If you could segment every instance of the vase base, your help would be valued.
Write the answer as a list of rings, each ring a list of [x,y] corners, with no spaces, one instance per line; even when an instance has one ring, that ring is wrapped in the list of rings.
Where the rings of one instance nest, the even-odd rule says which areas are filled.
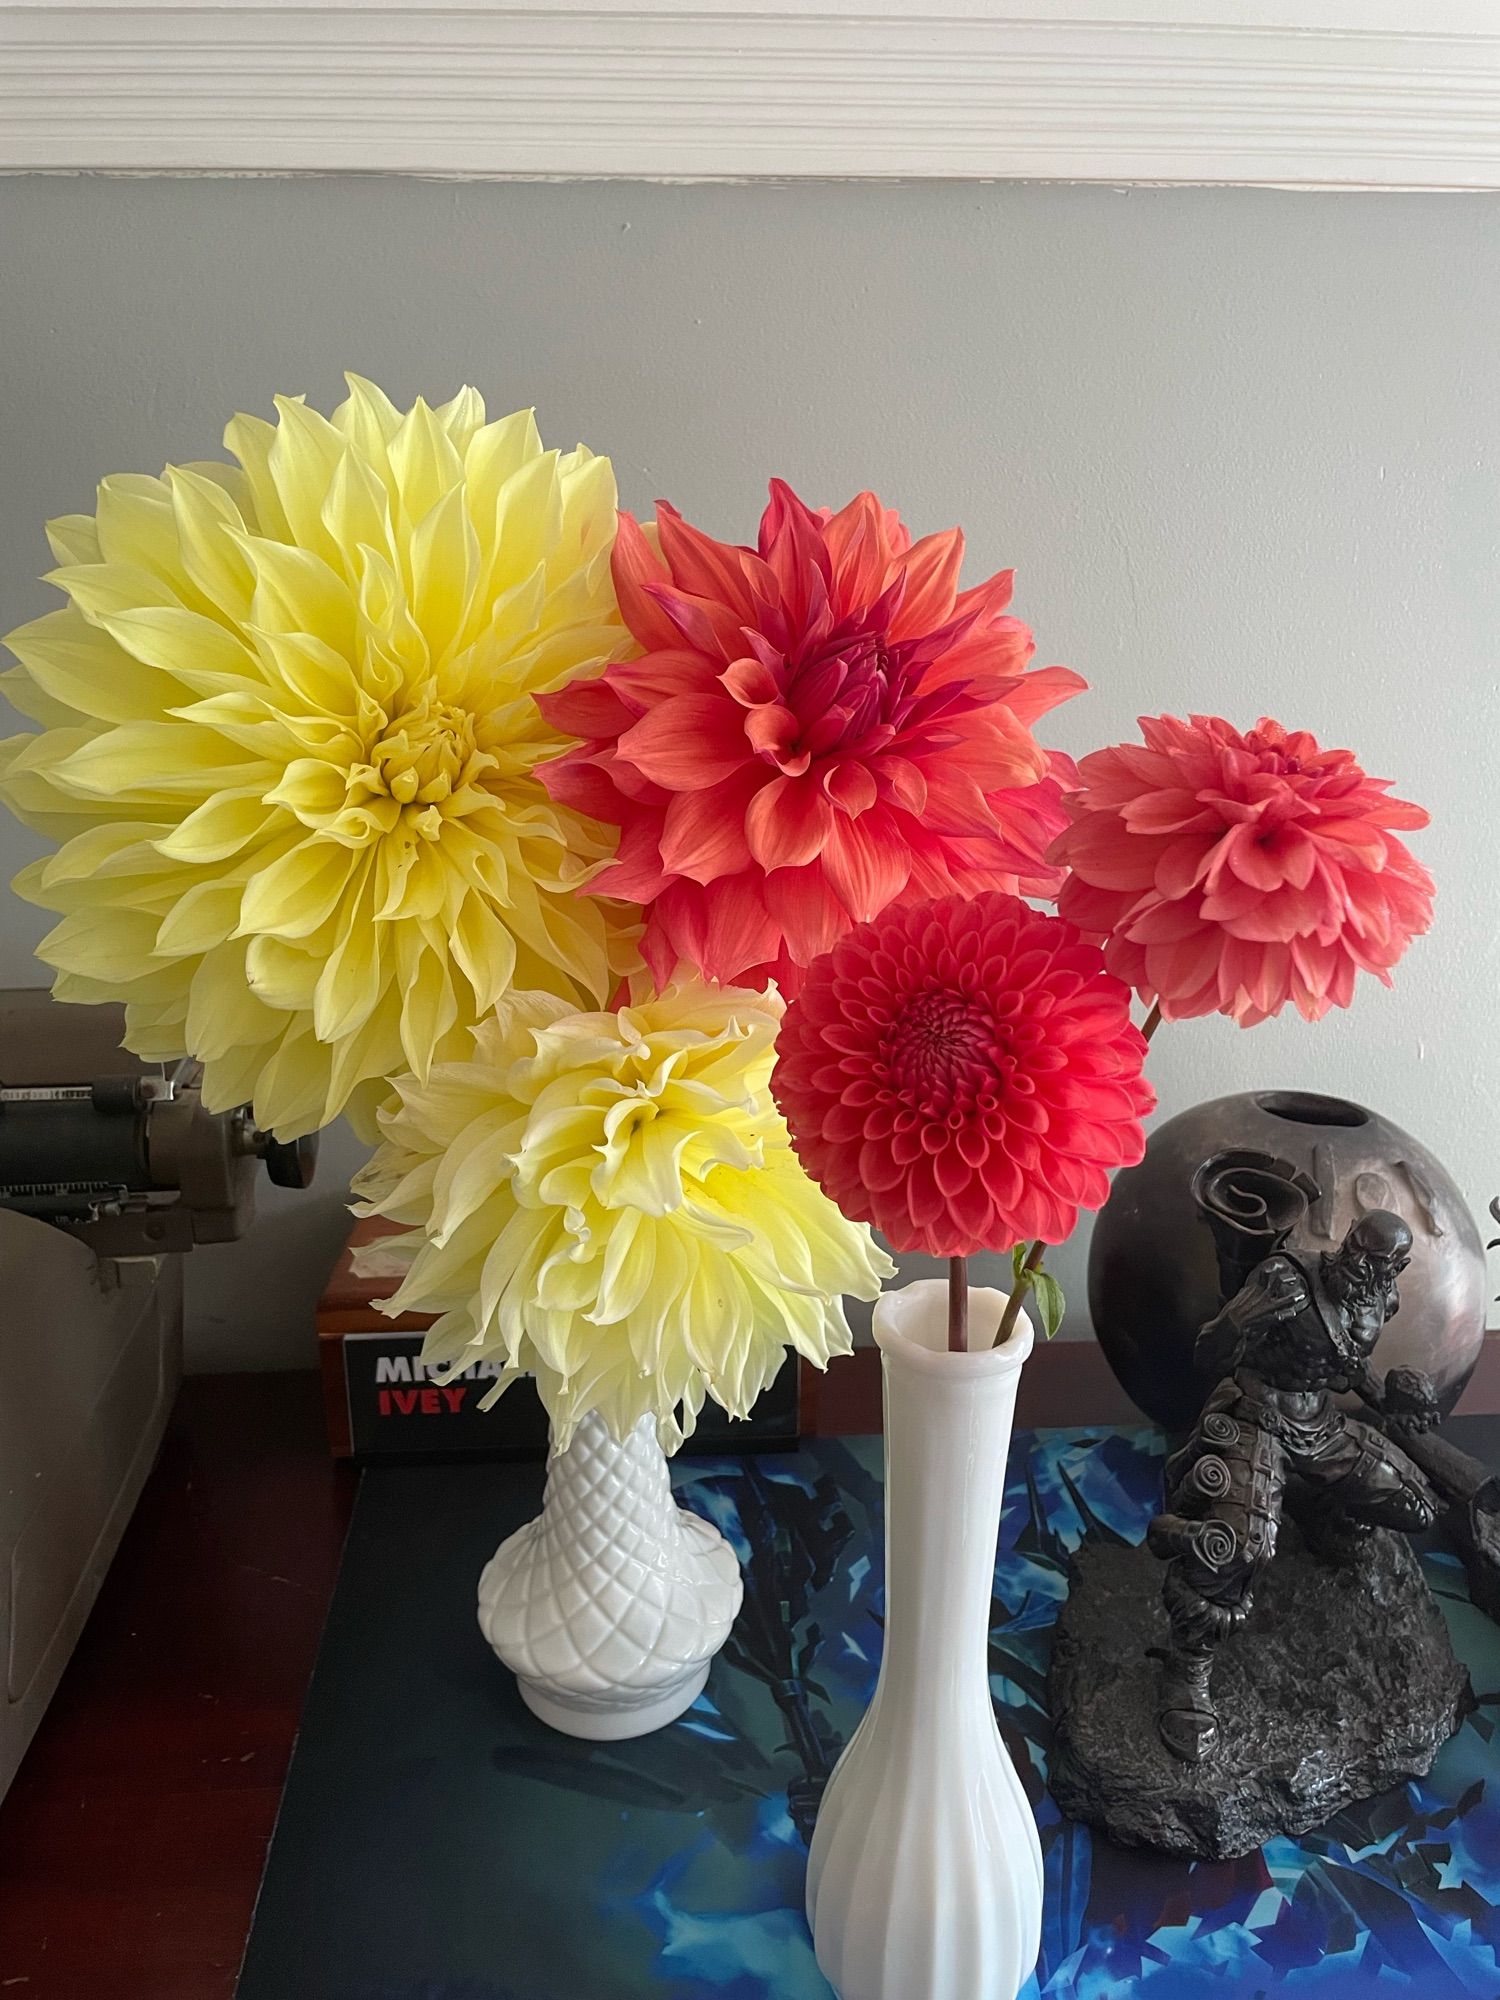
[[[528,1709],[547,1726],[576,1738],[594,1741],[619,1741],[646,1735],[674,1721],[691,1706],[705,1686],[711,1662],[704,1662],[664,1689],[654,1690],[633,1702],[624,1696],[600,1697],[595,1700],[572,1698],[518,1677],[517,1686]]]

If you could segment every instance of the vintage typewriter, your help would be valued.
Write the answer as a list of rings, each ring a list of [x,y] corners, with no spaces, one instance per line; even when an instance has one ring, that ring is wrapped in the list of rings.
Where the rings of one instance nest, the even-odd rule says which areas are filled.
[[[181,1252],[243,1235],[252,1217],[255,1180],[263,1170],[280,1185],[306,1186],[313,1175],[315,1140],[283,1146],[257,1131],[247,1109],[214,1114],[203,1107],[193,1068],[144,1064],[121,1049],[122,1008],[59,1006],[43,991],[0,991],[0,1671],[0,1795],[5,1789],[65,1666],[152,1462],[180,1376],[182,1314]]]

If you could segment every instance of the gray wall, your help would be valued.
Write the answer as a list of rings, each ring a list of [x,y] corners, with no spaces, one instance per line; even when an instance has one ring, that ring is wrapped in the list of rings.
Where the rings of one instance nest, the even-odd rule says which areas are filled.
[[[661,493],[719,534],[748,536],[770,472],[825,502],[872,484],[922,530],[962,522],[976,573],[1011,562],[1044,656],[1077,666],[1094,689],[1055,719],[1053,740],[1076,752],[1127,733],[1140,711],[1210,709],[1247,722],[1266,709],[1356,749],[1436,815],[1418,848],[1440,880],[1440,919],[1385,990],[1314,1030],[1292,1018],[1245,1034],[1216,1019],[1165,1032],[1152,1055],[1164,1111],[1250,1085],[1323,1088],[1377,1103],[1447,1158],[1477,1208],[1500,1183],[1500,869],[1497,865],[1500,588],[1500,196],[1368,196],[964,185],[733,187],[459,185],[381,180],[196,182],[20,179],[0,182],[0,630],[48,606],[43,518],[87,506],[99,475],[213,454],[227,415],[299,389],[327,407],[346,365],[376,376],[398,400],[477,382],[495,413],[534,401],[549,442],[583,440],[613,456],[626,504],[644,509]],[[269,1202],[253,1242],[191,1262],[192,1352],[198,1366],[278,1365],[310,1356],[311,1301],[343,1228],[339,1183],[358,1151],[336,1134],[317,1195]],[[33,983],[41,913],[0,900],[0,983]],[[0,877],[36,851],[29,836],[0,824]],[[1057,1259],[1082,1329],[1082,1244]]]

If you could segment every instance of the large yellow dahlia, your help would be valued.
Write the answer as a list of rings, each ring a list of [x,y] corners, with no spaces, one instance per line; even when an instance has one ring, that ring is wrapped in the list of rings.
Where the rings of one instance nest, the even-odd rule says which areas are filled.
[[[364,1208],[409,1226],[377,1247],[408,1273],[383,1310],[438,1312],[423,1358],[447,1371],[500,1361],[496,1395],[520,1372],[534,1372],[561,1451],[584,1414],[596,1409],[619,1437],[650,1413],[668,1450],[690,1431],[707,1393],[734,1415],[744,1415],[781,1365],[785,1344],[821,1366],[851,1345],[841,1294],[872,1299],[894,1267],[864,1225],[848,1222],[800,1168],[768,1088],[782,1004],[775,995],[690,984],[614,1013],[578,1013],[546,993],[513,993],[474,1032],[471,1057],[398,1082],[400,1104],[380,1114],[386,1141],[354,1183]]]
[[[402,413],[373,385],[350,376],[350,398],[327,420],[298,400],[278,399],[276,424],[237,416],[224,439],[240,465],[198,464],[103,481],[95,516],[66,516],[48,529],[68,605],[9,635],[19,666],[3,677],[6,694],[44,729],[0,744],[0,799],[63,846],[16,879],[19,893],[63,915],[40,949],[61,1000],[127,1002],[127,1045],[146,1058],[200,1057],[206,1102],[219,1109],[253,1097],[260,1123],[294,1137],[348,1109],[367,1127],[389,1075],[468,1048],[465,1030],[514,984],[598,1005],[634,954],[622,907],[574,896],[580,878],[611,851],[613,835],[549,798],[533,772],[572,741],[544,722],[533,697],[602,666],[627,646],[609,574],[617,495],[607,459],[544,451],[527,411],[489,424],[477,392]]]

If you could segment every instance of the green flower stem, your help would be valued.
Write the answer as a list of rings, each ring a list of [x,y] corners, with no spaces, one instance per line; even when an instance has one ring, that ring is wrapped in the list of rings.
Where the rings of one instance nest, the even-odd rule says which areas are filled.
[[[1017,1273],[999,1325],[995,1341],[997,1347],[1003,1345],[1012,1332],[1034,1275],[1041,1268],[1045,1245],[1039,1238],[1030,1245],[1024,1262]]]

